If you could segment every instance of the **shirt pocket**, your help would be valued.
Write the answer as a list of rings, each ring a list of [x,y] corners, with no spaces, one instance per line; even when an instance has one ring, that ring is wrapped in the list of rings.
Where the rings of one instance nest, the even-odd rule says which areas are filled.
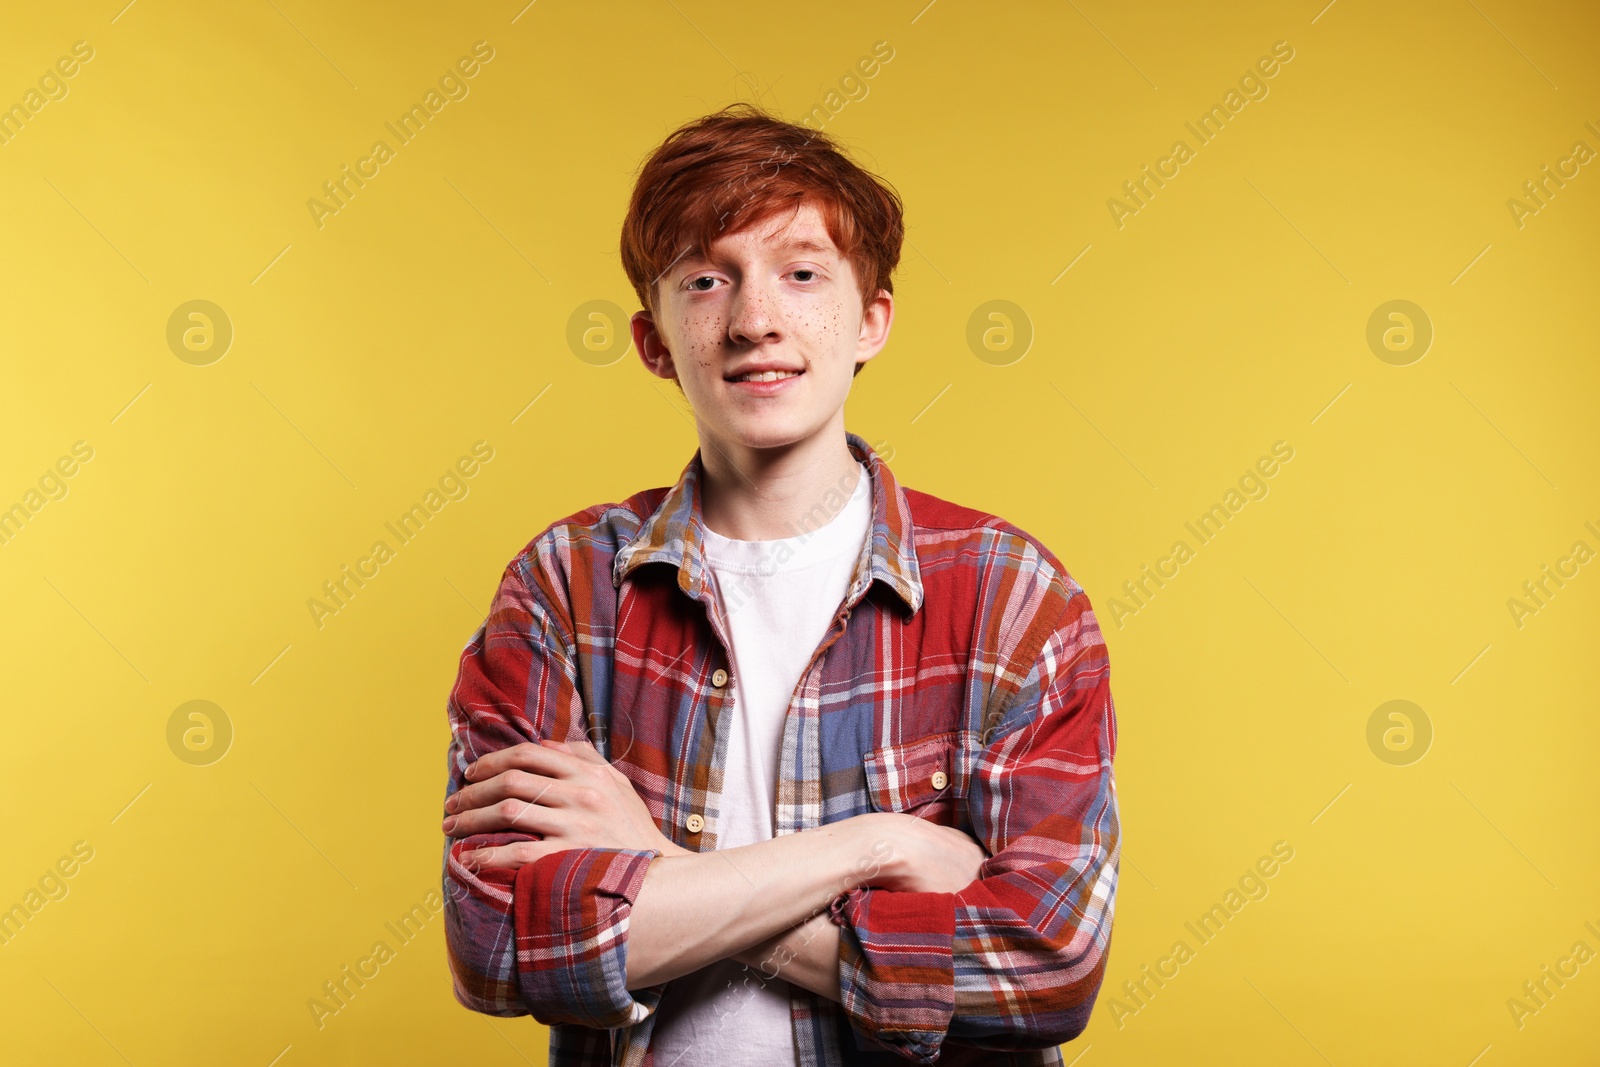
[[[970,772],[961,733],[953,731],[879,748],[866,754],[863,759],[867,796],[874,811],[912,814],[944,825],[960,825],[966,822],[964,800],[967,795]]]

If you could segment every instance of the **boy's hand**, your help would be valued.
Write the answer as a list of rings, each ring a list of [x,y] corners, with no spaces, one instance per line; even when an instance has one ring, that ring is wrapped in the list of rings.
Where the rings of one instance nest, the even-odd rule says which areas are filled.
[[[870,884],[896,892],[956,893],[978,879],[981,866],[988,857],[986,849],[973,837],[959,829],[942,825],[905,813],[877,812],[858,817],[882,822],[882,834],[892,845],[892,856]]]
[[[588,741],[568,743],[545,740],[516,745],[487,754],[467,767],[469,783],[447,799],[443,831],[454,839],[498,831],[526,832],[540,835],[542,840],[485,848],[462,854],[462,860],[479,868],[515,868],[551,853],[579,847],[653,849],[671,856],[686,852],[663,835],[629,779],[610,765]]]

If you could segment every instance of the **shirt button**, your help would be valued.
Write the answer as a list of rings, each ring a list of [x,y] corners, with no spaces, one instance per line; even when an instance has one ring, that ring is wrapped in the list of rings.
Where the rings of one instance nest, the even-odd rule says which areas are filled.
[[[948,783],[948,779],[946,773],[942,770],[933,772],[931,780],[932,787],[937,790],[944,789]]]
[[[692,833],[698,833],[703,829],[704,821],[701,815],[697,813],[692,813],[687,818],[685,824],[687,830]]]
[[[727,684],[729,676],[725,670],[719,668],[713,672],[711,679],[714,687],[721,688]]]

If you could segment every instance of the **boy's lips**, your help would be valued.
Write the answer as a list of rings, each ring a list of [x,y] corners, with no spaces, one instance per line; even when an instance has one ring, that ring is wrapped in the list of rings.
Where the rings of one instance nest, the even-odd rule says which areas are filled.
[[[805,372],[800,371],[791,375],[770,381],[743,381],[730,379],[725,382],[742,395],[763,396],[776,395],[796,382]]]
[[[772,361],[748,362],[724,375],[724,380],[731,381],[746,375],[770,372],[777,372],[781,374],[797,373],[803,373],[805,369],[804,365],[798,366],[791,366]]]

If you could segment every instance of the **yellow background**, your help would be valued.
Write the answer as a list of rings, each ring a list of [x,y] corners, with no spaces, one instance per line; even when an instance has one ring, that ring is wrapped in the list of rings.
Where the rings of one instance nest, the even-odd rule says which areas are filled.
[[[635,309],[616,241],[636,165],[679,122],[742,98],[799,119],[882,40],[895,55],[826,126],[903,193],[909,220],[892,342],[856,381],[847,424],[887,450],[904,484],[1002,515],[1045,541],[1090,593],[1111,648],[1126,842],[1107,981],[1087,1032],[1065,1051],[1085,1064],[1574,1064],[1594,1061],[1600,962],[1590,962],[1519,1028],[1506,1002],[1600,927],[1595,648],[1600,567],[1591,562],[1519,628],[1506,602],[1600,524],[1594,323],[1600,163],[1591,162],[1519,229],[1506,202],[1600,126],[1595,9],[1554,3],[1119,5],[629,3],[328,6],[295,0],[230,4],[14,5],[0,40],[0,104],[20,99],[80,39],[95,55],[0,153],[5,386],[0,395],[0,507],[10,507],[79,439],[95,454],[0,552],[6,830],[0,908],[18,902],[77,840],[95,854],[0,952],[9,1061],[100,1064],[544,1063],[546,1031],[532,1021],[470,1014],[451,998],[439,917],[319,1030],[305,1003],[439,883],[447,690],[504,564],[552,518],[674,479],[696,446],[683,400],[629,354],[603,367],[577,358],[565,339],[570,314],[591,299]],[[316,626],[305,604],[480,439],[495,458],[335,616]],[[305,203],[482,39],[495,58],[320,229]],[[1113,621],[1110,603],[1280,439],[1295,457],[1136,614]],[[1394,298],[1424,308],[1436,335],[1422,360],[1394,367],[1366,346],[1368,316]],[[965,340],[973,309],[997,298],[1020,306],[1035,332],[1025,357],[1000,366],[978,359]],[[235,330],[223,359],[191,366],[167,347],[168,316],[194,298],[220,305]],[[1424,709],[1434,740],[1420,762],[1390,766],[1367,747],[1368,717],[1393,698]],[[193,767],[167,747],[173,710],[197,698],[222,707],[235,734],[221,761]],[[1208,146],[1184,131],[1281,39],[1295,55]],[[1209,946],[1185,931],[1279,840],[1295,854]],[[1182,137],[1196,157],[1120,229],[1106,202]],[[1183,938],[1196,955],[1136,1013],[1118,1016],[1109,1002]]]

